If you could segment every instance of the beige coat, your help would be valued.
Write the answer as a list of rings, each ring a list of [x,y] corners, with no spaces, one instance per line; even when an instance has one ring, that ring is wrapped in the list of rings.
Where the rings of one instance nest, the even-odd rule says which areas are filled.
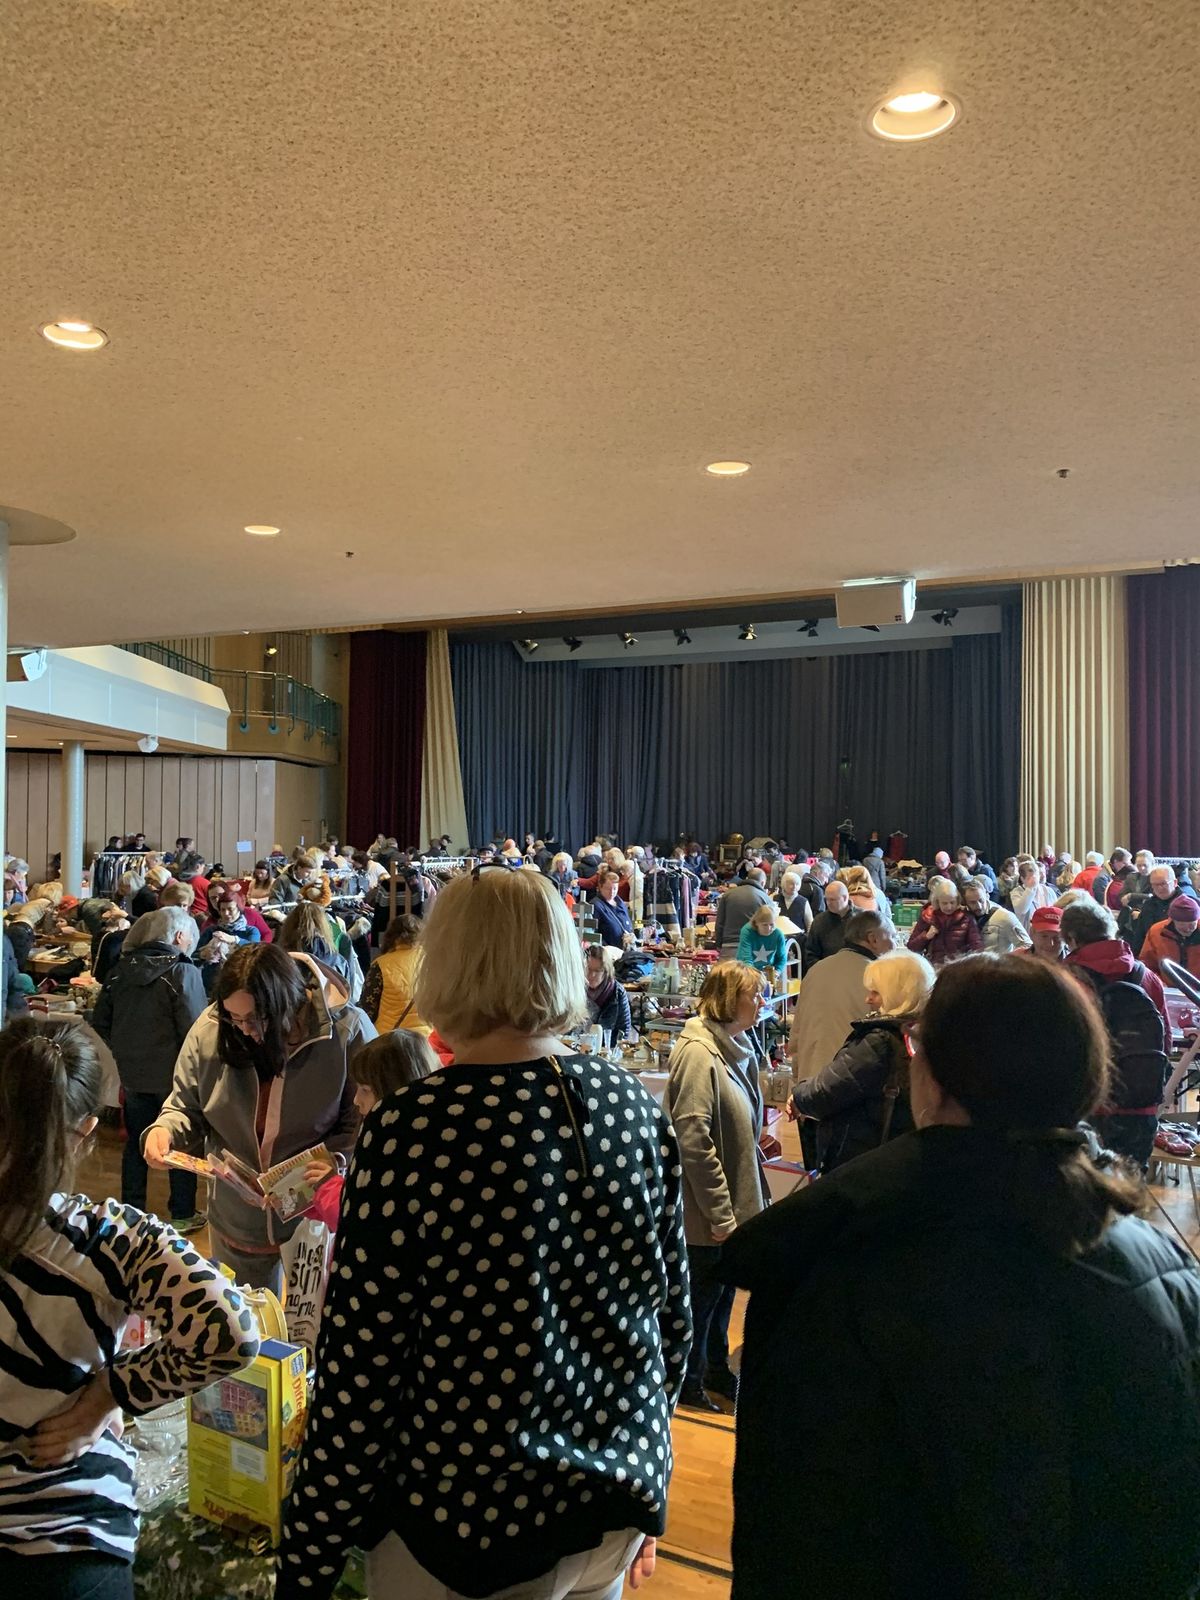
[[[871,958],[859,949],[850,947],[818,961],[803,979],[792,1020],[789,1041],[789,1052],[796,1078],[800,1080],[812,1078],[830,1062],[845,1041],[852,1023],[866,1014],[864,970]]]

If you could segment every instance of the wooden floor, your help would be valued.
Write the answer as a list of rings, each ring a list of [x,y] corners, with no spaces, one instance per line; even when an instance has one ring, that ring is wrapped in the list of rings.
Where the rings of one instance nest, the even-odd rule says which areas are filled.
[[[676,1416],[673,1433],[676,1460],[667,1533],[660,1543],[658,1570],[645,1600],[728,1600],[730,1585],[730,1543],[732,1526],[731,1481],[734,1448],[733,1415],[709,1416],[681,1410]],[[120,1144],[116,1134],[103,1128],[93,1153],[79,1169],[77,1188],[96,1199],[119,1193]],[[1200,1231],[1185,1173],[1181,1185],[1153,1186],[1151,1193],[1159,1203],[1150,1218],[1169,1232],[1172,1221],[1192,1250],[1200,1250]],[[150,1173],[149,1208],[167,1214],[166,1178],[162,1173]],[[740,1344],[743,1307],[740,1295],[731,1327],[731,1349]],[[207,1248],[206,1233],[196,1238],[199,1248]],[[794,1130],[786,1129],[785,1154],[787,1149]]]

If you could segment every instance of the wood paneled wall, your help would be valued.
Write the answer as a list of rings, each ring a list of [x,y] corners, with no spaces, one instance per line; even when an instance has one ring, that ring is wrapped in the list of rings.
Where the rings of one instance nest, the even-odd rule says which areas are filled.
[[[193,836],[206,859],[222,861],[228,870],[246,869],[276,841],[290,849],[300,835],[291,831],[305,821],[311,843],[326,820],[320,815],[321,775],[317,769],[272,761],[226,757],[131,756],[88,753],[86,763],[85,853],[88,860],[113,835],[142,830],[151,844],[170,849],[179,835]],[[7,851],[28,859],[34,879],[41,878],[49,858],[59,847],[61,800],[61,762],[57,754],[12,752],[8,756]],[[238,853],[238,841],[253,841],[252,851]]]

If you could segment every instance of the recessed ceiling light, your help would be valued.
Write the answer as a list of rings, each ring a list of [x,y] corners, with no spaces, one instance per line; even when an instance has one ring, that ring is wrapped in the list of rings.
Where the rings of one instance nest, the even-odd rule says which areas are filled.
[[[708,474],[721,477],[734,477],[743,475],[751,469],[751,463],[739,461],[716,461],[708,464],[705,469]]]
[[[868,121],[868,130],[877,137],[892,142],[914,142],[930,138],[949,129],[961,114],[959,104],[951,95],[925,90],[892,96],[879,103],[872,112]]]
[[[108,335],[102,330],[87,322],[75,320],[60,320],[43,324],[39,331],[48,342],[64,348],[82,351],[101,350],[108,342]]]
[[[260,524],[244,525],[244,532],[250,535],[262,537],[272,537],[278,535],[280,531],[279,526]]]

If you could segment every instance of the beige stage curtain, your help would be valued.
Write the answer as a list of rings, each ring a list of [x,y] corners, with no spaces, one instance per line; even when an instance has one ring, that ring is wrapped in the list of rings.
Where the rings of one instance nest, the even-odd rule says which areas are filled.
[[[1125,578],[1107,576],[1028,582],[1023,585],[1022,762],[1020,793],[1021,847],[1035,854],[1047,842],[1082,863],[1086,850],[1108,852],[1117,845],[1129,845],[1128,696]]]
[[[427,634],[426,691],[426,710],[423,745],[420,831],[422,849],[432,838],[449,833],[456,854],[469,844],[447,636],[445,628]]]

